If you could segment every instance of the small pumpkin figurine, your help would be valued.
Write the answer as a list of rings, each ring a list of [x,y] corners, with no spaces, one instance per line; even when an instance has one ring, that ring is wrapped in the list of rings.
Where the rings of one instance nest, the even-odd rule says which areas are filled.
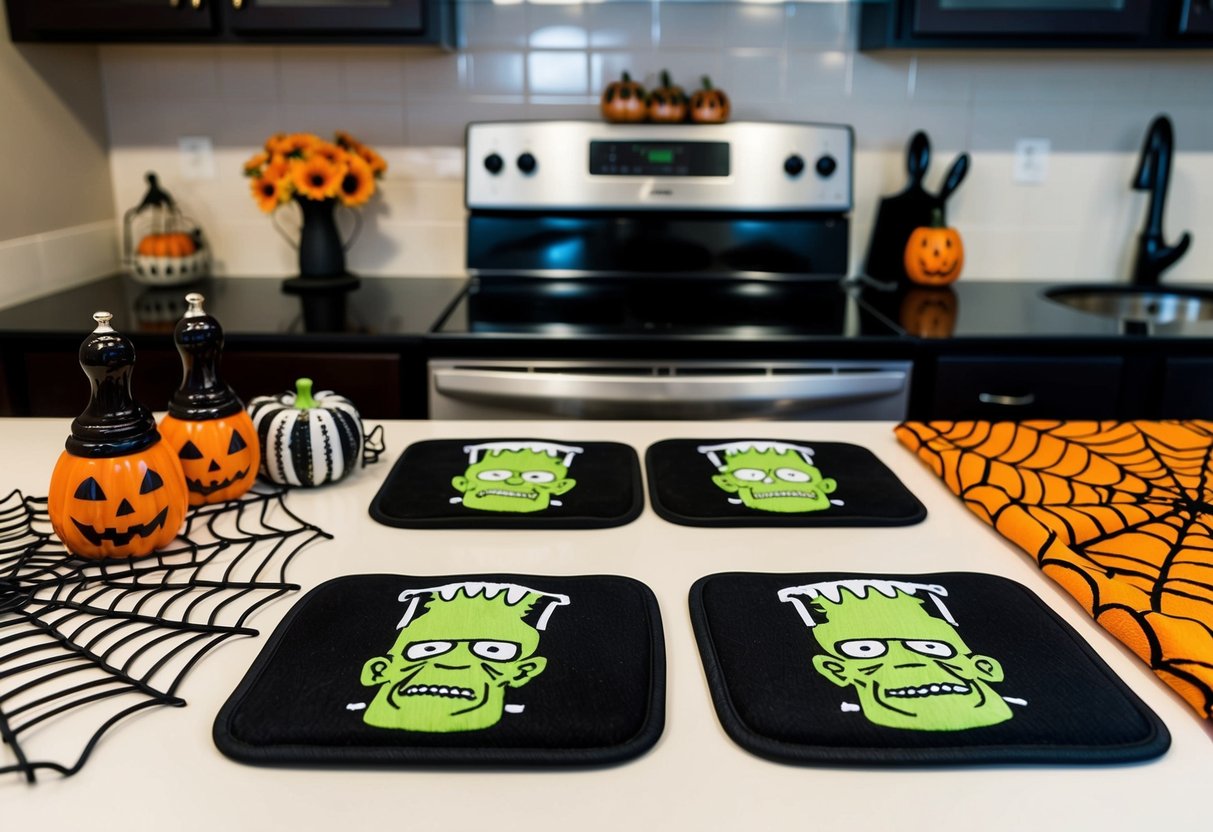
[[[71,433],[52,473],[48,497],[48,512],[53,531],[73,554],[94,559],[142,557],[173,542],[183,522],[189,504],[184,475],[176,456],[162,439],[151,412],[132,398],[131,375],[136,356],[132,342],[111,328],[112,314],[98,311],[93,317],[98,326],[81,345],[78,359],[91,384],[90,400],[85,410],[72,422]]]
[[[946,227],[942,210],[935,208],[932,212],[931,225],[916,228],[911,234],[905,248],[903,262],[906,273],[912,282],[924,286],[945,286],[959,279],[964,263],[964,250],[960,235],[954,228]]]
[[[646,101],[647,114],[649,121],[656,123],[680,123],[686,120],[688,108],[688,99],[684,91],[681,87],[672,84],[668,71],[662,70],[661,75],[661,86],[650,91]]]
[[[252,487],[260,464],[260,448],[257,434],[242,402],[218,374],[223,346],[223,331],[217,320],[203,310],[204,296],[189,292],[186,296],[187,310],[175,327],[174,340],[182,361],[183,373],[181,384],[170,400],[167,414],[160,423],[161,434],[180,461],[185,476],[191,506],[237,499]]]
[[[277,484],[312,487],[340,480],[363,463],[364,439],[363,426],[358,412],[349,400],[330,391],[322,391],[312,395],[312,379],[301,378],[296,381],[296,390],[276,396],[258,396],[249,401],[249,411],[262,448],[261,473]]]
[[[624,71],[620,80],[609,83],[602,95],[600,107],[603,118],[609,122],[629,123],[642,122],[646,117],[645,92],[643,86],[632,80],[628,72]]]
[[[721,90],[714,88],[708,76],[703,76],[701,89],[695,91],[690,97],[689,114],[692,121],[697,123],[712,124],[726,123],[730,115],[731,107],[727,95]]]

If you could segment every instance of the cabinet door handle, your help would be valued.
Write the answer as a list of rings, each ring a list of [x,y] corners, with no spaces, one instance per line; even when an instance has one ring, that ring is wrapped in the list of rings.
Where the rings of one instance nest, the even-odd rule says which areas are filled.
[[[986,393],[979,393],[978,400],[982,403],[1003,406],[1008,406],[1017,407],[1030,405],[1035,402],[1035,393],[1029,393],[1017,396]]]
[[[243,6],[243,0],[231,0],[233,9],[240,10]]]

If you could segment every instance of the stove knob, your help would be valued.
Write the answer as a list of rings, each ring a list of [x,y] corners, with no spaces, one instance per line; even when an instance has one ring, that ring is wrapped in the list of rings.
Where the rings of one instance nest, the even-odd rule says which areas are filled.
[[[815,165],[815,169],[818,175],[823,178],[828,178],[837,170],[837,162],[834,157],[827,154],[818,158]]]
[[[504,162],[501,156],[496,153],[491,153],[484,158],[484,166],[491,174],[496,175],[500,173],[504,166]]]
[[[534,172],[537,166],[537,162],[534,156],[528,152],[524,152],[517,158],[516,162],[517,166],[522,173],[528,175]]]
[[[783,167],[785,171],[789,176],[796,177],[802,173],[805,167],[805,163],[802,157],[796,154],[792,154],[785,159]]]

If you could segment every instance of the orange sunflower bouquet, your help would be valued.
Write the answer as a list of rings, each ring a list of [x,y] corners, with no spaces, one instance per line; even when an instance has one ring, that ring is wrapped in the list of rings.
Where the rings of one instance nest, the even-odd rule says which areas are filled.
[[[244,174],[250,178],[252,195],[263,212],[270,213],[293,198],[317,201],[338,200],[347,207],[357,207],[367,202],[376,190],[376,181],[387,171],[387,164],[377,152],[342,131],[338,131],[333,142],[308,133],[276,134],[268,139],[263,149],[244,163]]]

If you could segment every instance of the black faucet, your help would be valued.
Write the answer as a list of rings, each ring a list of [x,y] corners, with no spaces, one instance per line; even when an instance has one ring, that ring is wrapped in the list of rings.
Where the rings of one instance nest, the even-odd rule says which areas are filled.
[[[1191,242],[1191,235],[1186,231],[1175,246],[1166,246],[1163,234],[1163,216],[1174,147],[1174,137],[1172,123],[1166,115],[1159,115],[1152,121],[1146,136],[1137,172],[1133,184],[1134,190],[1149,190],[1151,194],[1146,223],[1138,239],[1138,249],[1131,280],[1134,285],[1154,287],[1159,285],[1161,274],[1183,256]]]

